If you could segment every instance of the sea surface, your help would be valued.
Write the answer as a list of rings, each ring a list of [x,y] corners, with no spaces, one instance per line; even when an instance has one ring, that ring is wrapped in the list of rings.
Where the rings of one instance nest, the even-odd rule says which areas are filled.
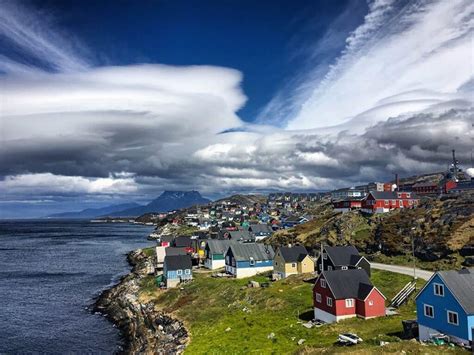
[[[99,314],[93,314],[90,309],[99,294],[119,281],[120,277],[128,273],[130,268],[126,260],[126,252],[155,244],[146,240],[146,236],[152,231],[153,227],[129,224],[93,223],[86,221],[30,221],[0,221],[0,353],[23,353],[27,352],[56,353],[111,353],[117,351],[122,344],[119,332],[106,318]]]

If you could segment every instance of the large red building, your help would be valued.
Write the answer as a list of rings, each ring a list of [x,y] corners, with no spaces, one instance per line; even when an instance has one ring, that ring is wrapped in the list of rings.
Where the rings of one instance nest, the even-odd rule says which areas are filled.
[[[412,192],[382,191],[371,191],[362,202],[362,206],[361,211],[369,213],[384,213],[394,209],[405,208],[412,208],[416,207],[419,203],[419,199],[416,194]]]
[[[327,323],[337,322],[340,320],[353,317],[358,317],[366,319],[385,315],[385,297],[371,282],[365,270],[361,269],[350,269],[344,270],[323,271],[317,279],[313,291],[314,317]]]

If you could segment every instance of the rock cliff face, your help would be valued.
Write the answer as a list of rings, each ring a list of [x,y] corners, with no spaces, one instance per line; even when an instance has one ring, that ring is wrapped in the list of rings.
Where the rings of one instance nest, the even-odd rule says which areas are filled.
[[[128,354],[144,353],[149,354],[180,354],[184,349],[188,339],[188,334],[182,323],[155,309],[153,303],[141,303],[138,297],[140,280],[146,276],[151,260],[140,250],[128,254],[128,260],[133,267],[132,272],[123,278],[118,285],[102,293],[95,305],[94,310],[105,314],[121,331],[125,339],[125,346],[122,352]]]

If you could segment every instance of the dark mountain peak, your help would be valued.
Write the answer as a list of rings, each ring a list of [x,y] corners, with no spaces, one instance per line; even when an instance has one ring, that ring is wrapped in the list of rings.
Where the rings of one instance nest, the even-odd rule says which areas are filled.
[[[166,190],[158,197],[145,206],[125,210],[112,214],[115,216],[139,216],[146,213],[166,212],[190,207],[196,205],[200,205],[208,203],[212,201],[201,196],[201,194],[197,191],[174,191]]]
[[[189,197],[202,198],[201,194],[197,191],[191,190],[193,191],[181,191],[165,190],[158,198],[164,197],[171,198],[182,198]]]

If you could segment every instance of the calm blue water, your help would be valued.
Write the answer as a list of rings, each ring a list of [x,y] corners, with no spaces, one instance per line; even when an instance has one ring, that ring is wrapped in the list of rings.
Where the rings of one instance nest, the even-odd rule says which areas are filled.
[[[88,309],[101,291],[109,287],[130,270],[124,254],[138,248],[153,245],[145,239],[153,228],[136,225],[122,224],[104,224],[74,221],[20,221],[8,222],[0,221],[0,353],[37,352],[55,353],[74,352],[112,352],[117,350],[121,343],[118,330],[101,315],[92,314]]]

